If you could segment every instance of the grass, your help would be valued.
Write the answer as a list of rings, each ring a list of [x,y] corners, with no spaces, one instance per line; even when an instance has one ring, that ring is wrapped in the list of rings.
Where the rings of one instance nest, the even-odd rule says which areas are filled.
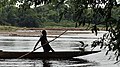
[[[71,27],[75,27],[75,23],[69,22],[61,22],[57,23],[53,22],[44,22],[43,24],[44,28],[65,28],[66,27],[70,28]]]
[[[75,23],[71,22],[61,22],[57,23],[53,22],[45,22],[43,23],[42,24],[42,28],[75,28]],[[15,31],[19,29],[26,29],[26,27],[21,27],[7,26],[0,26],[0,31],[9,31],[7,32],[11,31]],[[85,30],[91,30],[91,28],[93,25],[91,23],[90,27],[87,23],[85,26],[82,26],[82,25],[76,28],[85,29],[83,30],[87,29]],[[105,30],[105,26],[103,25],[97,25],[97,27],[101,30]],[[89,26],[89,27],[88,28],[88,26]],[[41,28],[41,27],[40,26],[40,28]]]
[[[17,27],[11,26],[10,26],[0,26],[0,31],[15,31],[20,28]]]

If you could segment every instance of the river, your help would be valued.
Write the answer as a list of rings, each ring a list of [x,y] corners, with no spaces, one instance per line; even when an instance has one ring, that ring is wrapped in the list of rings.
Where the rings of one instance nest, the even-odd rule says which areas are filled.
[[[111,55],[111,54],[106,56],[105,53],[106,50],[102,50],[101,52],[94,54],[83,56],[74,57],[73,59],[51,59],[47,60],[39,59],[0,59],[0,67],[120,67],[120,66],[119,62],[118,64],[114,64],[115,61],[114,58],[113,58],[109,60],[108,60]],[[82,32],[82,34],[70,34],[62,35],[61,37],[50,43],[51,47],[56,51],[78,51],[80,46],[81,45],[79,41],[83,41],[84,43],[89,45],[86,49],[87,50],[91,50],[90,45],[92,41],[95,40],[96,40],[102,36],[105,31],[100,31],[98,32],[98,36],[94,36],[96,35],[90,31],[66,31],[69,32]],[[40,37],[23,37],[7,36],[0,36],[0,50],[7,51],[32,51],[33,48],[39,38]],[[52,37],[49,37],[48,39],[49,41],[55,38]],[[41,52],[43,51],[41,47],[39,50],[36,50]],[[93,49],[96,50],[100,50],[98,46],[97,48]],[[49,35],[52,36],[59,36],[57,35]],[[40,47],[40,44],[39,45]]]

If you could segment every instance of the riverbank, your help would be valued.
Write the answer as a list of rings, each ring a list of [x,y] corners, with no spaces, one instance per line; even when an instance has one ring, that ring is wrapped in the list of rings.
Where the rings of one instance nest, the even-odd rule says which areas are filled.
[[[51,27],[39,28],[30,28],[22,27],[8,26],[0,26],[0,35],[3,36],[18,36],[31,37],[37,37],[41,35],[41,30],[45,30],[43,29],[47,30],[48,35],[58,35],[65,31],[65,30],[70,31],[87,31],[91,31],[91,27],[89,25],[89,28],[86,24],[86,26],[81,26],[76,28],[72,27],[54,27],[56,26]],[[105,30],[105,28],[106,27],[102,26],[97,27],[100,29],[98,30]],[[80,34],[78,33],[82,34],[84,32],[73,32],[75,33],[72,32],[73,35],[74,34]],[[64,34],[67,34],[72,33],[70,32],[68,33],[68,32]]]
[[[5,36],[22,36],[27,37],[27,36],[31,37],[29,36],[33,37],[37,37],[41,35],[41,31],[44,30],[46,30],[49,36],[50,35],[58,35],[67,30],[68,31],[83,31],[87,29],[73,28],[19,28],[21,29],[17,29],[16,31],[0,31],[0,35]],[[81,32],[73,32],[75,33],[71,32],[68,32],[64,34],[68,34],[71,33],[74,34],[78,34]],[[82,35],[82,32],[81,33]],[[87,32],[86,31],[86,33],[87,33]]]

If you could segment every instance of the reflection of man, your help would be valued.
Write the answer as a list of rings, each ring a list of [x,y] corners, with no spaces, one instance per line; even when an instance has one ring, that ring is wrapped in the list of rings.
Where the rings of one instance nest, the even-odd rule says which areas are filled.
[[[42,60],[43,64],[43,67],[51,67],[51,66],[48,60]]]
[[[43,48],[44,52],[49,52],[51,50],[53,53],[54,51],[49,44],[47,38],[47,34],[45,30],[43,30],[42,33],[42,35],[39,41],[40,42],[41,40],[41,44]],[[36,44],[34,48],[35,49],[38,44]]]

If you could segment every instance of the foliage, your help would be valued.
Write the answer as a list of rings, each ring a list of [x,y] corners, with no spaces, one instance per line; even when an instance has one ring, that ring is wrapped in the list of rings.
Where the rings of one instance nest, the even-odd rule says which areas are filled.
[[[42,24],[43,20],[45,22],[49,17],[49,21],[61,22],[60,21],[61,19],[65,19],[66,18],[71,21],[70,19],[75,22],[79,22],[79,25],[81,25],[82,23],[83,27],[86,23],[90,23],[94,24],[94,27],[92,29],[96,34],[97,36],[97,25],[101,24],[106,25],[106,30],[110,32],[102,37],[104,38],[101,38],[101,42],[100,43],[102,48],[103,45],[109,48],[110,49],[106,52],[108,53],[110,51],[115,51],[115,55],[117,55],[116,59],[118,60],[118,58],[120,55],[120,20],[120,5],[118,1],[116,0],[1,0],[0,3],[0,9],[2,13],[0,13],[3,17],[0,17],[0,22],[4,22],[5,23],[9,22],[8,24],[21,26],[25,26],[28,25],[28,27],[32,26],[39,27],[40,23],[37,22],[41,22]],[[20,12],[15,14],[16,13],[12,13],[12,11],[7,12],[10,8],[5,11],[1,10],[4,9],[8,6],[14,5],[18,2],[22,4],[19,5]],[[35,7],[34,9],[30,9],[30,7],[33,5]],[[95,42],[93,47],[95,47],[95,45],[99,45],[97,44]],[[17,19],[17,22],[14,20],[12,19]],[[107,40],[107,43],[105,43],[103,42]],[[11,15],[7,14],[10,13]],[[18,24],[15,23],[17,23],[18,21]],[[53,9],[55,10],[52,10]],[[8,19],[10,20],[7,20]],[[52,19],[54,20],[51,20]]]
[[[85,25],[86,22],[87,24],[87,22],[95,24],[93,28],[92,29],[96,34],[97,36],[97,27],[95,27],[99,24],[105,24],[106,26],[106,30],[110,32],[102,37],[104,38],[101,38],[101,41],[97,43],[93,42],[93,43],[92,47],[96,47],[97,45],[101,45],[101,49],[104,46],[108,47],[109,50],[105,53],[108,54],[109,51],[111,51],[115,52],[116,58],[117,61],[118,59],[118,58],[120,55],[120,36],[119,38],[120,34],[120,23],[119,19],[120,20],[119,16],[120,16],[119,10],[116,9],[119,9],[119,5],[120,5],[116,0],[71,0],[71,3],[69,4],[73,4],[69,7],[71,7],[74,14],[73,13],[74,18],[72,19],[76,22],[80,22],[78,23]],[[89,10],[91,11],[90,16],[89,13],[86,11]],[[113,11],[117,11],[119,13],[114,14],[115,12]],[[107,44],[106,42],[107,40]],[[72,8],[73,7],[75,8]],[[89,14],[86,14],[87,13]]]
[[[0,23],[1,21],[0,25],[9,25],[23,27],[43,27],[42,23],[43,24],[45,22],[54,22],[58,23],[59,21],[60,16],[59,18],[59,15],[61,14],[61,10],[63,9],[52,9],[53,7],[52,8],[51,4],[40,6],[42,7],[37,7],[33,9],[34,8],[28,9],[29,8],[25,9],[21,8],[23,7],[19,7],[19,8],[14,6],[14,5],[11,4],[11,6],[7,6],[7,5],[0,8]],[[65,22],[68,17],[66,14],[65,17],[64,16],[62,22]],[[68,23],[69,22],[73,21],[69,18],[70,19],[67,19]]]

